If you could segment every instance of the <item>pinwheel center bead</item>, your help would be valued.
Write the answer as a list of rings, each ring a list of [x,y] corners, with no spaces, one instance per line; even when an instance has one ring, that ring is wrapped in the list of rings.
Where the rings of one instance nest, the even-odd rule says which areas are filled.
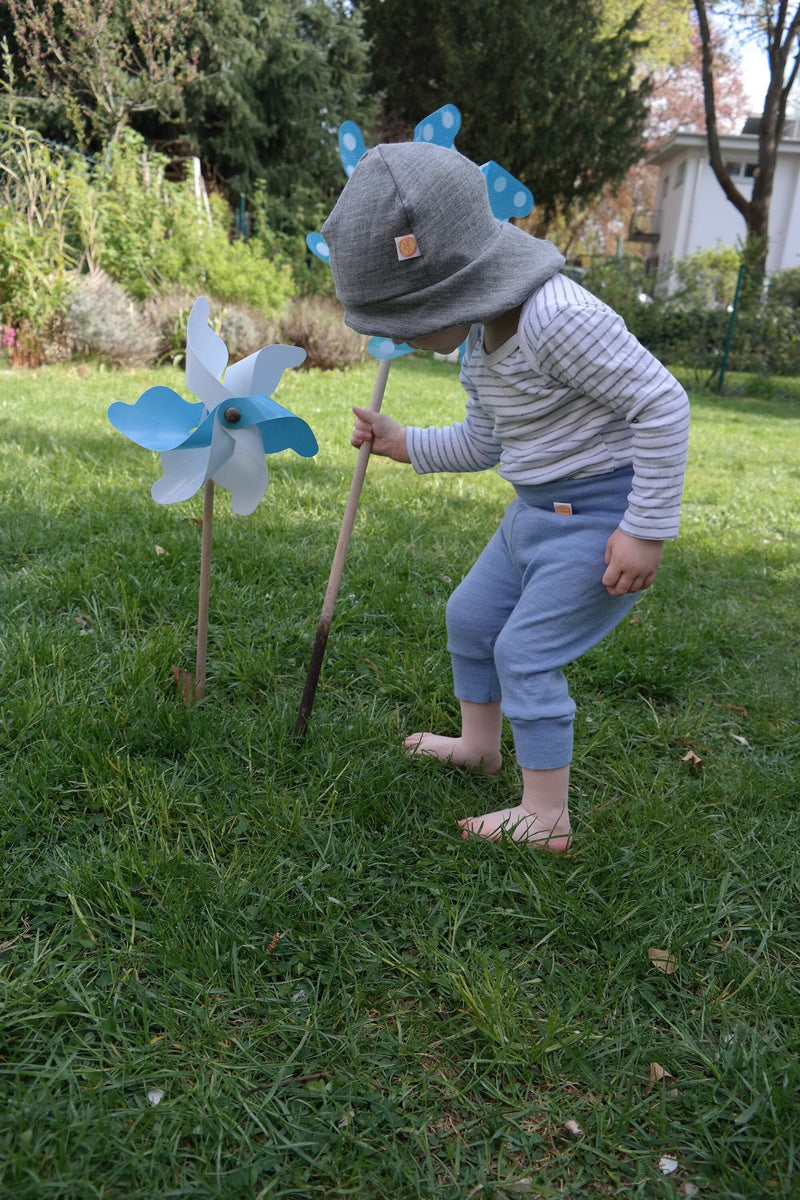
[[[225,410],[223,414],[226,421],[231,424],[235,424],[239,422],[241,418],[241,413],[236,407],[230,407]]]

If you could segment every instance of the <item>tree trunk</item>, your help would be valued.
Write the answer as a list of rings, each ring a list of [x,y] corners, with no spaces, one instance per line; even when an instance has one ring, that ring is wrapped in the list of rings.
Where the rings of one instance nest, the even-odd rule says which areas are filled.
[[[786,0],[779,4],[775,22],[770,21],[766,30],[768,36],[766,50],[771,73],[759,129],[758,164],[754,175],[752,197],[748,200],[739,192],[726,169],[719,144],[714,97],[714,70],[712,44],[705,0],[694,0],[702,46],[702,69],[707,137],[710,162],[715,175],[727,198],[744,217],[747,231],[742,260],[744,268],[740,298],[744,308],[757,304],[763,290],[769,242],[769,218],[779,141],[782,132],[789,93],[797,76],[800,58],[796,45],[800,19],[800,5],[790,17]],[[796,55],[786,80],[785,76],[790,53]]]

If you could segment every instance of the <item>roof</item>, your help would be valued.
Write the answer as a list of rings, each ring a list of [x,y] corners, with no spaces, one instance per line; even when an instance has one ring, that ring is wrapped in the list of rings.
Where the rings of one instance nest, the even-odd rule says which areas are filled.
[[[707,142],[705,132],[678,130],[649,152],[646,160],[648,164],[663,166],[673,159],[695,150],[707,154]],[[742,134],[721,134],[718,139],[723,157],[736,158],[743,154],[749,158],[757,157],[758,145],[758,130],[761,120],[760,116],[752,116],[747,119]],[[791,120],[786,122],[778,153],[800,154],[800,120]]]

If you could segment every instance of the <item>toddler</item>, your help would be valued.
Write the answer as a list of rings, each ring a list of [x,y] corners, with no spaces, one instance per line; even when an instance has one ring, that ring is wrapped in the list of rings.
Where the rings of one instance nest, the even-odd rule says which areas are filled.
[[[561,273],[564,260],[554,246],[492,216],[482,171],[457,151],[423,143],[377,145],[361,158],[322,230],[346,323],[356,330],[447,355],[466,342],[460,375],[467,399],[464,420],[442,428],[404,427],[387,415],[356,406],[352,444],[371,442],[372,453],[412,464],[417,472],[498,470],[516,492],[494,536],[447,602],[446,627],[462,730],[456,738],[418,731],[405,738],[406,750],[494,774],[500,770],[502,718],[509,720],[522,779],[522,796],[505,808],[459,821],[463,837],[507,838],[560,853],[572,844],[568,795],[575,709],[562,670],[614,628],[656,576],[664,540],[676,537],[686,458],[689,413],[687,395],[670,373],[631,335],[617,313]]]

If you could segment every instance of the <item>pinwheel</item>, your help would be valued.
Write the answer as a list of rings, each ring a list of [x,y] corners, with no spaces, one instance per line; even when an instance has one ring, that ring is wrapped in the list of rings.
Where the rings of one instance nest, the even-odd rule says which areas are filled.
[[[370,445],[367,441],[360,448],[327,587],[295,728],[295,735],[304,736],[314,700],[347,551],[370,454]],[[529,189],[491,159],[480,168],[486,181],[492,215],[501,220],[527,216],[533,206],[533,196]],[[452,149],[461,125],[461,115],[456,105],[446,104],[419,122],[414,131],[413,140]],[[380,362],[369,408],[380,411],[391,361],[414,352],[412,346],[395,344],[391,339],[374,337],[368,341],[368,352]],[[347,120],[341,125],[338,136],[340,160],[348,179],[366,149],[364,138],[357,124]],[[321,233],[309,233],[306,238],[306,246],[316,257],[330,265],[329,250]],[[446,206],[448,197],[442,196],[442,204]]]
[[[189,402],[166,385],[148,388],[133,405],[118,401],[107,409],[110,423],[137,444],[160,453],[163,475],[150,488],[156,502],[169,505],[189,498],[202,487],[204,494],[196,675],[174,670],[186,700],[204,695],[208,620],[208,602],[214,491],[215,483],[230,491],[233,511],[242,516],[254,512],[267,490],[268,476],[265,455],[290,448],[303,457],[313,457],[319,448],[308,424],[271,398],[285,369],[302,364],[306,351],[292,346],[271,345],[228,367],[228,351],[223,340],[208,324],[209,302],[202,297],[194,302],[187,324],[186,385],[199,401]]]

